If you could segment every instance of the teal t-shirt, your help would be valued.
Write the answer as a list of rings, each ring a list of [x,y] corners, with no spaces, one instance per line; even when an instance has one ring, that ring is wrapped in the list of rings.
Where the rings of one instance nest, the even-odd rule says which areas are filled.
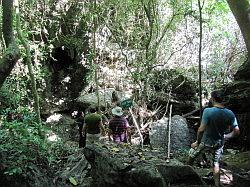
[[[212,146],[219,145],[223,145],[224,139],[224,135],[226,131],[229,127],[234,128],[238,126],[237,120],[234,114],[231,110],[224,108],[214,107],[210,107],[212,108],[206,108],[203,113],[202,118],[202,122],[206,127],[201,142],[204,142],[205,145]]]

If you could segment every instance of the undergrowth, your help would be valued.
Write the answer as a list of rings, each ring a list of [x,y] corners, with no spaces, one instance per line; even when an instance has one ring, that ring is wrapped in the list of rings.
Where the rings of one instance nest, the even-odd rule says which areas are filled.
[[[36,173],[42,171],[46,171],[48,175],[51,174],[63,165],[63,158],[67,158],[67,156],[75,152],[75,147],[70,147],[61,140],[59,139],[56,141],[52,142],[47,139],[47,135],[51,131],[42,124],[35,123],[35,115],[26,108],[17,109],[19,110],[14,110],[8,109],[0,111],[0,173],[9,176],[18,176],[27,177],[31,173]],[[42,131],[42,136],[38,133]]]

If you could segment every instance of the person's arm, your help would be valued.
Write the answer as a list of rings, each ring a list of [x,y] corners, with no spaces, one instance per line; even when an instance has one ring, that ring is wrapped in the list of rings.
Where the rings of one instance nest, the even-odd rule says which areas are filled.
[[[240,132],[240,130],[238,126],[238,124],[236,119],[235,117],[235,121],[233,125],[233,131],[229,133],[224,135],[224,139],[227,140],[231,138],[233,138],[239,136]]]
[[[196,148],[200,143],[204,132],[207,124],[209,120],[210,115],[209,112],[210,114],[209,110],[210,112],[209,108],[205,108],[203,111],[201,123],[198,129],[197,134],[197,140],[193,143],[191,145],[192,148]]]
[[[233,128],[233,131],[229,133],[224,135],[224,139],[227,140],[231,138],[239,136],[240,132],[240,129],[239,129],[237,120],[235,116],[234,117],[234,118],[231,125],[231,128]]]
[[[193,148],[197,147],[200,143],[204,132],[205,130],[206,125],[202,123],[201,124],[199,128],[198,127],[197,136],[197,140],[193,143],[191,145],[192,149]]]
[[[111,138],[112,134],[112,130],[110,129],[108,129],[108,135],[109,141],[112,141],[112,136]]]
[[[101,132],[102,135],[105,136],[105,131],[102,121],[100,121],[99,125]]]
[[[131,142],[131,130],[129,126],[126,130],[127,130],[128,140],[130,144]]]
[[[87,125],[85,122],[83,125],[82,132],[82,136],[85,136],[86,135],[86,131]]]
[[[201,124],[199,128],[198,127],[197,135],[197,139],[198,145],[201,141],[202,137],[205,130],[206,125],[202,123]]]
[[[131,130],[127,119],[124,117],[125,123],[125,127],[124,127],[126,131],[129,144],[130,142],[131,144]]]
[[[79,122],[76,122],[78,126],[79,136],[82,137],[83,135],[83,123]]]
[[[237,137],[240,133],[239,127],[238,126],[234,128],[232,132],[229,133],[224,135],[224,139],[227,140],[234,137]]]
[[[111,127],[112,119],[111,119],[108,124],[108,135],[109,141],[113,141],[112,136],[113,133],[112,132]]]

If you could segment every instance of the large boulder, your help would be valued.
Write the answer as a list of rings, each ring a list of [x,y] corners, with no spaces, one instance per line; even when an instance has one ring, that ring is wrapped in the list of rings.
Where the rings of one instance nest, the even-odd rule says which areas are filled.
[[[117,91],[113,88],[109,88],[104,90],[99,90],[99,97],[100,107],[104,108],[112,106],[112,94],[115,93],[117,97],[118,101],[121,101],[131,97],[131,94],[118,91]],[[83,91],[77,99],[78,106],[79,105],[85,106],[87,107],[91,106],[92,107],[97,107],[98,105],[98,99],[95,92],[91,93],[86,93]]]
[[[160,147],[166,150],[167,149],[168,135],[168,118],[163,117],[163,118],[157,121],[152,123],[150,126],[149,137],[151,146],[156,148]]]
[[[77,126],[75,121],[70,115],[55,113],[47,118],[46,121],[46,125],[50,127],[52,131],[48,138],[52,141],[58,139],[56,138],[60,138],[64,140],[65,141],[77,141],[78,139],[78,126]]]
[[[225,93],[226,97],[225,101],[225,105],[235,113],[238,121],[241,132],[240,136],[238,139],[238,144],[242,146],[242,148],[250,148],[250,127],[249,123],[250,117],[250,81],[248,80],[238,80],[240,81],[235,81],[227,86],[225,89]]]
[[[186,119],[178,115],[176,115],[172,117],[171,121],[171,125],[170,144],[171,152],[177,152],[184,149],[188,149],[190,147],[191,139],[191,135],[190,135]],[[167,150],[168,140],[168,118],[162,118],[162,119],[152,123],[151,126],[149,133],[150,142],[153,147],[160,147],[166,150]]]
[[[227,86],[225,90],[226,100],[226,106],[233,110],[234,112],[239,113],[245,113],[250,112],[250,81],[234,81],[234,82],[228,85]]]
[[[160,172],[167,184],[180,185],[181,185],[185,184],[186,186],[193,185],[202,185],[203,183],[199,175],[194,171],[192,167],[187,165],[183,166],[175,165],[169,164],[171,165],[162,164],[164,165],[157,165],[157,168],[159,172]]]
[[[249,76],[250,72],[250,57],[248,57],[248,58],[239,68],[237,72],[234,76],[235,80],[248,80],[249,82],[250,78]]]
[[[125,145],[116,145],[89,145],[84,148],[84,154],[91,166],[91,175],[93,179],[91,186],[100,186],[133,187],[142,186],[149,187],[153,186],[160,187],[164,187],[168,184],[174,185],[183,185],[187,186],[192,185],[203,185],[202,181],[198,174],[189,166],[184,165],[180,162],[176,160],[171,160],[168,164],[164,159],[165,153],[155,149],[154,150],[146,149],[139,149],[135,147],[129,147]]]
[[[56,172],[56,176],[55,180],[56,186],[72,186],[72,184],[77,185],[81,184],[81,187],[89,186],[90,184],[91,178],[90,180],[89,173],[90,165],[87,161],[85,157],[82,153],[82,152],[81,148],[80,150],[76,150],[76,152],[68,157],[67,161],[61,169],[60,167],[60,170]]]

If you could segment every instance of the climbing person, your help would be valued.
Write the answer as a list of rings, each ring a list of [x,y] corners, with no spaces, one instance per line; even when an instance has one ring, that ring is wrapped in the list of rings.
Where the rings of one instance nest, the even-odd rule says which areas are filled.
[[[87,142],[92,143],[99,141],[99,140],[102,134],[104,137],[105,133],[105,130],[102,122],[102,118],[100,114],[98,114],[95,108],[92,107],[88,109],[88,115],[87,113],[84,119],[84,125],[82,130],[83,134],[85,134]]]
[[[236,117],[232,111],[224,107],[223,102],[223,92],[218,90],[211,93],[211,100],[213,107],[208,108],[204,109],[201,122],[197,132],[197,140],[191,144],[191,148],[194,150],[190,152],[187,162],[187,164],[192,165],[195,159],[202,154],[207,151],[211,151],[213,154],[213,177],[215,186],[220,186],[220,167],[219,162],[221,158],[223,151],[224,141],[231,138],[238,136],[240,132],[237,121]],[[229,127],[233,130],[227,134],[225,134]]]
[[[123,115],[123,111],[122,108],[117,106],[118,107],[113,108],[112,111],[113,117],[109,122],[109,124],[108,129],[109,127],[108,136],[110,141],[112,141],[112,140],[117,143],[126,142],[130,142],[131,144],[131,139],[130,128],[129,124],[127,120]]]

